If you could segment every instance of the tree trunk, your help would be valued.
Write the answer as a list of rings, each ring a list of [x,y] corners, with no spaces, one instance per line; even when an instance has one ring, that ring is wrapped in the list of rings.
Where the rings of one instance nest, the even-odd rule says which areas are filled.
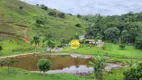
[[[35,43],[35,52],[37,52],[36,45]]]
[[[44,48],[42,48],[42,52],[44,53]]]
[[[50,54],[52,52],[52,48],[50,48]]]
[[[43,72],[43,76],[45,76],[45,72]]]

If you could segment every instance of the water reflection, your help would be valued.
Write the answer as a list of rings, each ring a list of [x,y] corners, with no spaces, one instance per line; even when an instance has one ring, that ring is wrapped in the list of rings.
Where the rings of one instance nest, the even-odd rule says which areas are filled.
[[[84,70],[89,68],[85,67],[88,66],[89,66],[89,61],[93,60],[91,58],[87,58],[77,57],[76,58],[71,56],[72,55],[55,55],[39,54],[31,54],[29,55],[24,56],[20,56],[16,57],[19,59],[19,62],[13,64],[12,67],[22,68],[27,70],[34,71],[39,71],[37,65],[37,63],[39,59],[44,59],[42,58],[47,59],[48,59],[52,62],[52,66],[51,70],[71,70],[69,69],[73,70],[77,70],[78,69],[79,71],[84,69]],[[83,66],[83,65],[87,65],[85,66]]]
[[[93,68],[92,67],[88,67],[84,65],[79,65],[81,66],[76,67],[78,66],[72,66],[65,68],[64,68],[61,70],[51,70],[48,72],[46,73],[53,74],[59,74],[57,73],[64,74],[69,74],[82,75],[80,76],[85,75],[83,76],[89,75],[93,72]]]

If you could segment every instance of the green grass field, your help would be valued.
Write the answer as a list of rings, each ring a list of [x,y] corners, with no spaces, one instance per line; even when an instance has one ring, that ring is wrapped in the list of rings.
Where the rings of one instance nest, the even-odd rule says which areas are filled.
[[[83,77],[81,77],[69,74],[48,74],[45,76],[41,75],[43,74],[37,73],[31,73],[25,70],[14,68],[10,68],[10,72],[8,73],[7,74],[7,69],[6,67],[4,68],[0,68],[0,79],[5,80],[68,80],[66,79],[71,80],[94,80],[94,78],[93,74],[89,76]],[[117,69],[119,70],[114,70],[110,73],[104,73],[104,80],[121,80],[123,79],[123,75],[121,74],[127,69]]]
[[[128,46],[127,44],[125,49],[121,49],[119,48],[119,44],[106,43],[104,44],[105,48],[106,49],[99,48],[94,46],[86,45],[84,47],[84,45],[80,48],[76,49],[72,49],[68,47],[65,48],[63,52],[73,53],[88,54],[97,55],[95,54],[101,53],[105,55],[106,55],[107,52],[108,56],[126,58],[137,58],[142,59],[142,50],[135,49],[135,47],[133,46]]]

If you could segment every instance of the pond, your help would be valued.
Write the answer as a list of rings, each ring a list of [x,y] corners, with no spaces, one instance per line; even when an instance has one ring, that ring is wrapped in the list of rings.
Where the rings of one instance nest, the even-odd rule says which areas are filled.
[[[30,54],[26,55],[14,56],[14,57],[18,58],[19,61],[15,63],[12,65],[10,66],[12,67],[21,68],[27,70],[28,70],[35,73],[35,72],[39,73],[39,70],[37,66],[37,63],[39,59],[48,59],[52,62],[52,66],[50,70],[50,71],[46,72],[49,74],[73,74],[77,75],[82,76],[90,75],[93,71],[93,66],[92,68],[89,64],[89,61],[93,61],[93,60],[92,56],[88,55],[74,54]],[[112,70],[112,69],[125,68],[129,66],[125,65],[123,67],[121,63],[107,63],[105,69],[104,67],[104,71],[107,71],[108,72]],[[0,59],[4,59],[6,58],[2,58]]]
[[[90,61],[94,60],[89,56],[85,55],[72,54],[68,55],[59,55],[53,54],[55,55],[50,54],[52,55],[46,54],[30,54],[28,55],[17,56],[17,57],[19,60],[19,61],[13,64],[12,67],[22,68],[23,69],[31,71],[39,71],[38,66],[37,68],[37,63],[39,59],[49,59],[52,63],[51,71],[52,70],[62,70],[70,72],[71,71],[77,71],[89,69],[90,71],[90,67],[86,67],[89,66],[89,61]],[[54,73],[53,71],[52,73]]]

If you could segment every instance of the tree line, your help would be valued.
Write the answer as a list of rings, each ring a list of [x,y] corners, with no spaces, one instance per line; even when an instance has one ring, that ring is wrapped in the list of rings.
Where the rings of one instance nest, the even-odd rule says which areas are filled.
[[[130,13],[123,15],[119,16],[113,15],[115,16],[105,16],[105,17],[100,15],[94,16],[96,17],[92,17],[86,18],[88,17],[81,18],[87,21],[94,23],[89,25],[91,26],[87,28],[86,29],[86,38],[97,39],[105,40],[111,42],[116,43],[121,42],[119,43],[130,44],[135,44],[136,48],[141,49],[142,49],[142,26],[140,25],[142,20],[142,13],[139,13],[135,14],[131,12],[128,12]]]

